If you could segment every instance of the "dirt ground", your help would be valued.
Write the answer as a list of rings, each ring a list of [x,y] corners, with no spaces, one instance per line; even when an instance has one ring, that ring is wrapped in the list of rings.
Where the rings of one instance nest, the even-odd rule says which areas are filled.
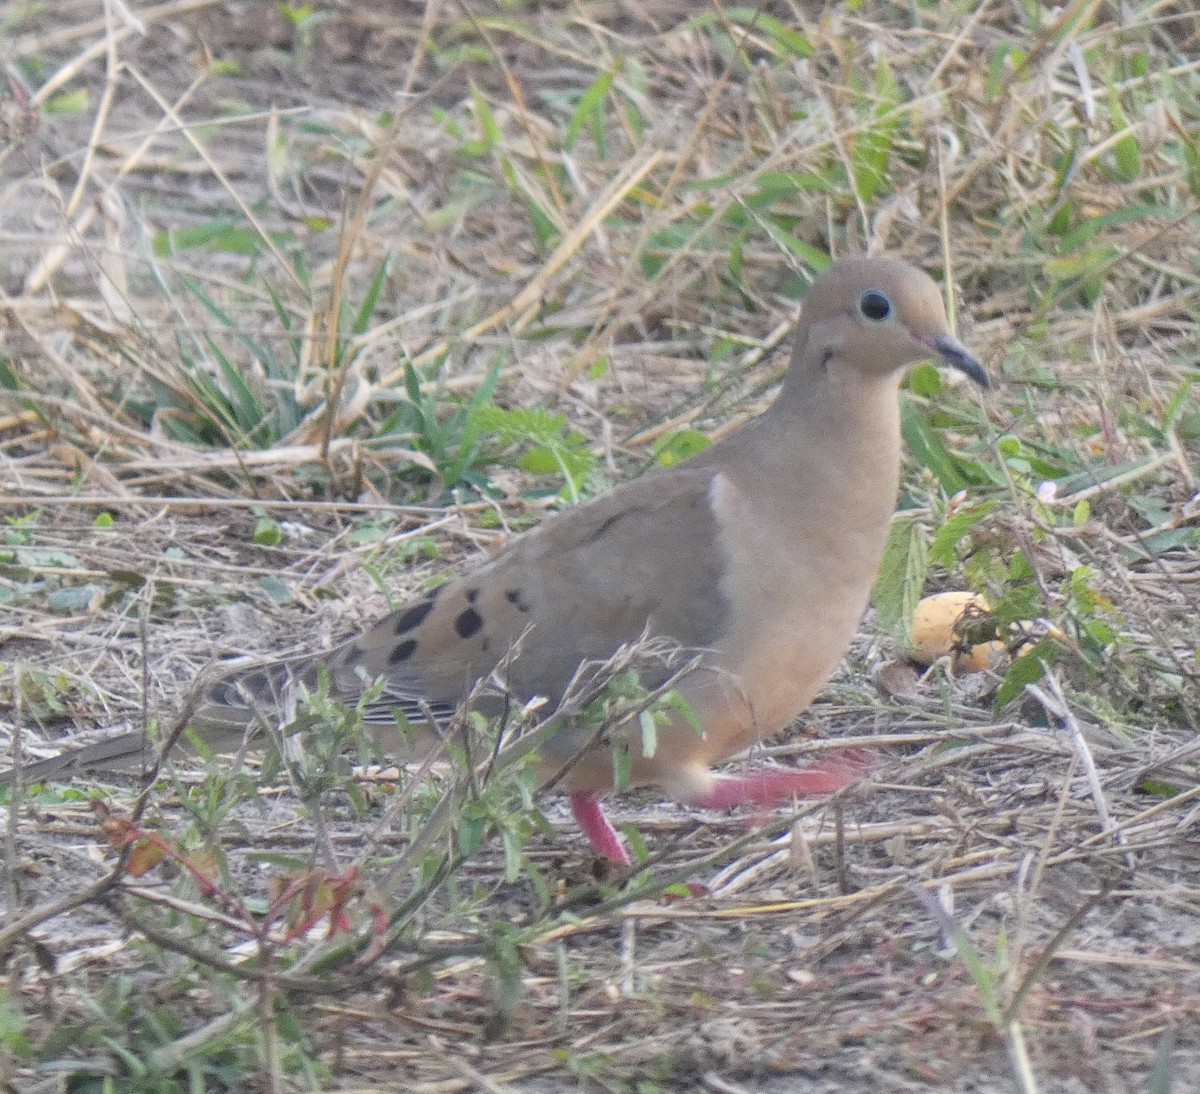
[[[1168,802],[1134,789],[1146,767],[1168,772],[1187,735],[1133,748],[1097,726],[1084,727],[1116,836],[1105,833],[1075,747],[1064,731],[1010,719],[995,723],[967,677],[961,692],[883,698],[868,680],[881,646],[865,639],[801,727],[752,758],[792,763],[811,758],[812,738],[877,746],[881,770],[831,803],[808,804],[758,830],[743,816],[697,812],[642,793],[613,804],[614,821],[635,826],[654,853],[653,870],[691,882],[694,896],[640,899],[607,914],[590,915],[593,861],[560,798],[543,801],[554,834],[533,838],[527,852],[538,871],[573,894],[574,914],[522,951],[524,995],[511,1022],[494,1031],[496,1001],[485,962],[463,954],[415,983],[403,959],[351,992],[293,1004],[318,1055],[335,1060],[344,1089],[386,1089],[400,1074],[417,1089],[557,1090],[642,1080],[673,1088],[770,1091],[1013,1090],[1010,1054],[987,1018],[978,985],[956,955],[931,900],[966,931],[1005,998],[1053,943],[1053,959],[1032,981],[1019,1010],[1041,1091],[1145,1091],[1166,1031],[1172,1030],[1173,1090],[1187,1090],[1197,1074],[1200,922],[1192,904],[1198,857],[1194,834],[1200,803],[1195,788]],[[100,991],[122,972],[149,985],[157,980],[112,896],[38,924],[35,934],[54,966],[39,973],[27,952],[9,965],[37,993],[48,1020],[69,991]],[[16,831],[21,907],[35,909],[102,877],[113,859],[86,801],[38,802],[22,814]],[[222,840],[247,891],[261,891],[260,865],[274,855],[303,855],[316,838],[307,809],[277,782],[222,822]],[[169,707],[214,628],[250,627],[245,641],[310,625],[295,607],[270,620],[237,605],[194,610],[148,641],[158,701]],[[494,843],[470,862],[462,878],[488,889],[487,914],[518,927],[545,914],[529,886],[505,884],[503,859]],[[135,648],[120,671],[110,635],[94,633],[57,646],[59,664],[106,663],[102,691],[117,696],[137,670]],[[137,530],[144,550],[158,534],[194,550],[218,533],[195,519],[151,520]],[[364,825],[336,804],[325,819],[342,862],[361,859]],[[337,610],[366,617],[383,606],[357,573],[338,581]],[[197,982],[178,999],[192,1024],[220,1015],[221,997]],[[152,826],[186,832],[190,815],[165,788],[153,797]],[[435,901],[427,925],[441,939],[462,938],[466,929],[453,905]],[[367,862],[404,846],[408,837],[372,823]],[[90,568],[104,565],[82,542],[87,529],[67,524],[61,532]],[[181,977],[180,959],[158,956],[151,966]],[[118,779],[111,805],[127,809],[131,796]],[[250,549],[238,565],[266,569]],[[171,890],[170,877],[149,883],[149,892]],[[560,976],[566,966],[572,988],[564,998]],[[329,629],[340,634],[353,624],[340,618]]]
[[[1093,492],[1083,529],[1047,532],[1047,571],[1058,582],[1082,557],[1122,618],[1130,654],[1158,654],[1164,685],[1119,709],[1075,701],[1096,680],[1065,667],[1069,715],[1030,694],[995,712],[997,676],[910,672],[870,614],[838,675],[798,725],[738,763],[803,762],[832,745],[871,746],[879,767],[836,797],[757,818],[692,810],[643,792],[618,798],[610,814],[642,836],[652,857],[631,879],[611,876],[591,855],[558,795],[538,799],[549,825],[526,834],[530,872],[508,877],[504,843],[494,836],[413,914],[412,934],[368,971],[324,971],[338,990],[272,988],[280,1041],[262,1033],[262,997],[238,977],[246,934],[178,902],[181,866],[100,886],[117,857],[85,788],[99,787],[114,816],[144,807],[144,827],[178,835],[189,863],[218,840],[241,898],[265,901],[273,876],[327,847],[366,878],[354,908],[400,904],[416,882],[389,872],[414,830],[387,810],[400,797],[392,783],[362,783],[366,821],[337,794],[317,809],[278,773],[238,796],[187,761],[140,806],[136,777],[116,775],[6,801],[0,1075],[9,1090],[162,1089],[202,1088],[548,1092],[565,1090],[758,1092],[1024,1091],[1112,1093],[1200,1090],[1200,767],[1194,731],[1197,549],[1190,540],[1159,558],[1137,553],[1142,511],[1116,490]],[[714,176],[761,88],[749,76],[723,91],[727,58],[699,33],[675,34],[694,5],[500,5],[326,5],[312,27],[297,26],[274,4],[191,2],[146,9],[146,32],[121,39],[119,73],[97,51],[78,63],[94,104],[115,88],[97,140],[92,112],[28,115],[16,94],[5,98],[0,474],[8,533],[0,639],[0,731],[32,758],[176,713],[199,674],[226,658],[324,649],[455,567],[467,566],[545,510],[518,469],[497,470],[498,502],[448,501],[382,446],[338,449],[323,464],[293,455],[316,436],[303,427],[255,457],[171,436],[163,409],[139,432],[116,412],[173,383],[163,363],[186,354],[196,331],[234,338],[196,302],[146,291],[154,233],[242,220],[233,193],[272,231],[292,231],[314,283],[330,283],[340,241],[317,220],[351,216],[371,160],[329,150],[378,140],[394,107],[399,134],[352,266],[359,290],[388,248],[395,258],[383,296],[409,357],[504,310],[533,281],[547,312],[527,340],[524,308],[465,343],[446,366],[444,391],[475,391],[496,352],[513,352],[501,389],[508,405],[553,405],[589,434],[612,480],[650,461],[639,434],[682,421],[718,434],[762,406],[778,371],[794,272],[747,228],[744,288],[683,235],[673,242],[694,266],[650,280],[651,258],[618,262],[622,225],[603,224],[560,283],[546,277],[521,200],[476,204],[458,125],[471,92],[535,112],[592,73],[587,34],[652,70],[647,144],[690,153]],[[1026,366],[1027,340],[1043,322],[1022,267],[983,230],[987,216],[960,214],[967,339],[1009,383],[992,408],[996,436],[1019,432],[1044,399],[1056,422],[1126,404],[1159,408],[1173,368],[1195,370],[1195,297],[1152,306],[1124,297],[1094,311],[1056,298],[1064,386],[1052,394]],[[105,35],[93,5],[74,0],[20,18],[9,48],[35,86]],[[1168,531],[1195,529],[1195,441],[1123,436],[1122,456],[1159,459],[1145,474]],[[932,80],[900,9],[865,4],[855,14],[770,8],[784,22],[894,47],[897,72]],[[287,343],[243,252],[182,253],[175,272],[254,297],[232,324],[238,334]],[[931,177],[885,201],[875,229],[930,263],[940,256]],[[139,141],[171,115],[167,101],[196,123],[215,166],[184,143],[123,173]],[[956,72],[982,66],[1009,17],[984,6],[937,37],[979,46],[946,62]],[[1174,254],[1196,255],[1184,215],[1146,247],[1145,286]],[[391,406],[380,378],[399,351],[383,337],[365,340],[364,402]],[[713,333],[763,349],[717,379],[704,347]],[[80,179],[95,217],[65,233],[63,210]],[[1148,678],[1114,660],[1108,683],[1128,700]],[[594,197],[621,163],[588,163],[580,187]],[[830,212],[796,231],[817,246],[841,222]],[[504,118],[528,159],[548,136]],[[989,535],[1017,535],[1017,502],[986,524]],[[67,251],[43,285],[30,273],[65,237]],[[283,522],[278,542],[254,539],[264,513]],[[929,476],[910,466],[905,497],[915,504]],[[190,89],[212,57],[235,67]],[[128,287],[137,322],[102,283]],[[593,335],[611,367],[588,373]],[[1103,383],[1084,370],[1114,347]],[[505,63],[471,58],[487,44]],[[997,123],[979,143],[1012,134]]]

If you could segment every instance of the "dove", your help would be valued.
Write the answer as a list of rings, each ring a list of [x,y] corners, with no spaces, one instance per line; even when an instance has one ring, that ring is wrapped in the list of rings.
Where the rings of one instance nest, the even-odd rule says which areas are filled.
[[[836,759],[814,769],[763,768],[734,778],[712,768],[781,730],[808,707],[843,657],[867,606],[896,502],[902,462],[898,386],[907,367],[924,359],[940,362],[989,387],[986,370],[950,330],[940,288],[926,273],[896,257],[837,259],[815,278],[802,306],[789,367],[776,400],[759,416],[687,461],[647,473],[596,498],[551,515],[489,559],[325,653],[239,671],[207,687],[193,721],[197,731],[217,747],[236,748],[248,723],[300,683],[312,689],[323,675],[333,696],[353,703],[372,681],[383,680],[383,692],[366,706],[365,719],[380,731],[383,750],[406,748],[394,714],[402,710],[415,725],[446,718],[496,672],[512,697],[523,703],[542,697],[552,710],[581,670],[648,636],[690,656],[689,667],[673,685],[691,711],[665,717],[649,743],[634,725],[612,740],[568,722],[538,747],[538,776],[565,786],[575,818],[597,852],[622,864],[630,857],[601,804],[615,789],[613,748],[628,750],[628,786],[655,786],[672,799],[700,807],[766,806],[799,796],[832,793],[857,776],[860,763]],[[147,756],[144,735],[129,734],[24,767],[28,779]],[[647,657],[639,666],[643,685],[655,689],[671,676],[670,659]]]

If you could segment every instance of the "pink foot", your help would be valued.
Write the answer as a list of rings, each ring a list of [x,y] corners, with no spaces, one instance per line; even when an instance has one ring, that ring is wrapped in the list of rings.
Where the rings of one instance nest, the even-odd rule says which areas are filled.
[[[738,777],[717,777],[711,793],[693,800],[692,804],[705,808],[726,809],[745,804],[768,806],[796,797],[822,795],[837,791],[868,772],[873,765],[870,754],[865,749],[848,749],[838,753],[825,766],[801,770],[766,771],[753,775]]]
[[[628,865],[632,862],[618,834],[604,813],[600,799],[592,794],[581,792],[573,792],[570,796],[571,810],[581,829],[595,850],[600,854],[622,865]]]

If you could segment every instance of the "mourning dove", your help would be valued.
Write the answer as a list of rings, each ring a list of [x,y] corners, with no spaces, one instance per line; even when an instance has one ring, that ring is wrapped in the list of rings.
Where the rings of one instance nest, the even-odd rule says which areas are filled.
[[[761,804],[837,789],[852,777],[852,764],[809,770],[772,769],[737,778],[716,776],[710,768],[779,730],[810,704],[845,652],[865,609],[893,513],[900,475],[899,380],[906,365],[937,358],[987,387],[985,369],[950,332],[939,288],[927,274],[896,258],[835,261],[816,278],[804,303],[791,363],[778,398],[763,415],[684,463],[645,475],[593,500],[551,516],[479,567],[379,621],[363,634],[309,661],[277,662],[219,680],[207,690],[194,722],[206,738],[250,722],[252,708],[274,702],[291,681],[314,686],[322,665],[334,696],[353,702],[372,680],[385,679],[385,692],[367,708],[367,720],[394,725],[396,708],[415,718],[450,712],[500,665],[511,696],[557,703],[582,663],[600,662],[646,635],[668,640],[697,658],[677,685],[696,721],[679,714],[659,726],[652,751],[635,729],[622,744],[630,753],[629,786],[656,785],[674,799],[704,807]],[[539,775],[548,781],[563,772],[574,815],[596,851],[622,863],[629,857],[600,804],[614,786],[612,742],[594,743],[593,731],[569,726],[546,741],[539,751]],[[25,767],[28,777],[111,762],[146,749],[142,735],[132,734]],[[643,684],[656,688],[669,670],[658,661],[643,667]]]

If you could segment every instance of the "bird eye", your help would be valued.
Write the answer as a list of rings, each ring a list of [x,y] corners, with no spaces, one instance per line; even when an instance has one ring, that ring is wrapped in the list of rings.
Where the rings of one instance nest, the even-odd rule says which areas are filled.
[[[883,322],[890,316],[892,309],[891,302],[883,292],[873,289],[869,289],[864,292],[859,300],[859,310],[864,317],[875,322]]]

